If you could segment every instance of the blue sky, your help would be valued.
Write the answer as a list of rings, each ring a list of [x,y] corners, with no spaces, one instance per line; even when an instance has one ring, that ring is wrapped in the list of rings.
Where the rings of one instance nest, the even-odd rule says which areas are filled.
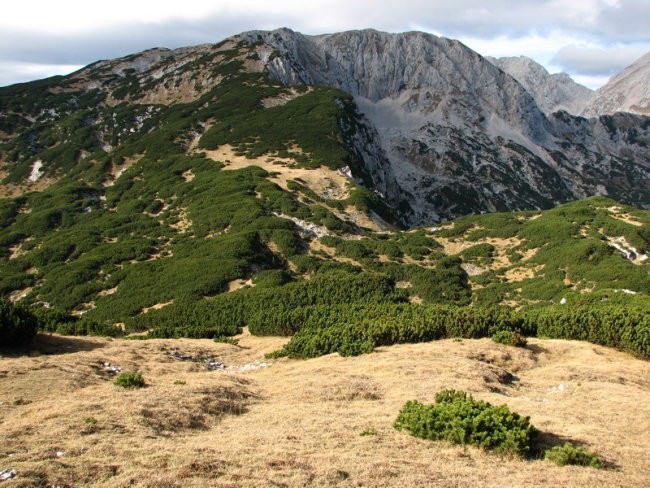
[[[598,88],[610,77],[650,50],[650,0],[482,0],[427,0],[374,1],[358,0],[307,1],[211,0],[160,0],[156,1],[118,0],[96,3],[77,0],[42,1],[36,0],[3,3],[0,19],[0,86],[57,74],[65,74],[97,60],[122,56],[153,47],[172,48],[203,43],[213,43],[245,30],[285,27],[307,34],[321,34],[353,29],[371,28],[391,32],[419,30],[459,40],[483,55],[496,57],[523,55],[533,58],[552,72],[566,71],[577,81],[591,88]]]

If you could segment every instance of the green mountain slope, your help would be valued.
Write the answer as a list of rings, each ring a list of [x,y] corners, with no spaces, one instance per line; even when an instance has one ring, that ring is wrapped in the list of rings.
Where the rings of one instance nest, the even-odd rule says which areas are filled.
[[[293,334],[308,324],[312,331],[336,325],[331,337],[352,337],[350,344],[316,347],[316,351],[362,352],[382,343],[429,339],[447,335],[486,334],[502,326],[536,333],[517,316],[487,314],[497,325],[476,325],[476,332],[448,326],[441,332],[420,331],[397,337],[385,331],[375,336],[357,336],[359,323],[339,320],[375,309],[398,322],[412,316],[458,313],[434,306],[471,306],[474,311],[501,304],[521,309],[616,305],[647,311],[649,293],[650,212],[633,209],[603,198],[593,198],[541,212],[523,212],[465,217],[438,227],[398,231],[394,214],[362,181],[346,177],[348,168],[365,177],[353,140],[363,130],[351,97],[342,91],[315,86],[285,87],[270,81],[256,66],[256,46],[224,45],[193,53],[192,61],[158,79],[117,65],[129,59],[96,64],[66,79],[58,78],[0,89],[3,191],[6,198],[0,200],[0,294],[34,306],[47,329],[79,333],[111,333],[150,330],[152,336],[210,337],[235,334],[243,324],[260,334]],[[644,355],[647,343],[635,339],[629,344],[604,338],[596,341],[620,346]],[[334,317],[309,325],[313,314]],[[190,84],[192,73],[201,75]]]

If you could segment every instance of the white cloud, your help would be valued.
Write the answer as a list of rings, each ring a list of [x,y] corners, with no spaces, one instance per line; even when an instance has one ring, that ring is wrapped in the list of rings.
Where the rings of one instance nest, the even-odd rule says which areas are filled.
[[[0,59],[0,65],[4,68],[0,73],[0,87],[12,83],[26,82],[31,80],[44,78],[56,75],[65,75],[80,69],[82,65],[47,64],[29,63],[9,61]]]
[[[591,89],[595,90],[601,87],[607,83],[610,78],[609,76],[593,76],[574,74],[571,78],[576,82]]]
[[[512,56],[518,56],[524,54],[542,64],[548,64],[558,51],[569,43],[576,41],[576,38],[567,35],[559,31],[553,31],[543,35],[533,32],[527,35],[515,38],[506,35],[502,35],[487,39],[470,36],[458,38],[467,46],[485,56],[503,57]]]
[[[573,44],[569,44],[561,48],[550,61],[551,64],[559,66],[563,69],[571,69],[577,74],[589,76],[602,76],[607,74],[611,75],[621,71],[642,56],[648,51],[648,45],[617,45],[609,47],[601,47],[581,46]]]
[[[159,23],[173,19],[182,20],[197,20],[222,9],[218,6],[225,3],[206,0],[184,0],[180,2],[171,0],[159,0],[155,2],[127,0],[116,0],[92,5],[84,0],[69,0],[51,1],[25,0],[16,2],[6,2],[2,9],[3,14],[0,20],[0,27],[15,28],[21,26],[42,32],[59,33],[85,32],[126,23],[140,22],[146,24]]]

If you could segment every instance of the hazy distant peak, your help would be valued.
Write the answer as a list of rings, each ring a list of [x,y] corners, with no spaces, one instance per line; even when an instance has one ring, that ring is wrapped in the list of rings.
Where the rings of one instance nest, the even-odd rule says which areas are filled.
[[[644,115],[650,115],[650,51],[621,72],[610,79],[607,84],[600,88],[582,114],[588,116],[596,116],[610,114],[617,112],[629,112]]]
[[[534,97],[539,107],[547,114],[563,110],[573,114],[580,114],[584,109],[593,95],[593,91],[577,83],[566,73],[551,74],[540,64],[525,56],[505,57],[500,58],[488,57],[488,60],[513,77]]]

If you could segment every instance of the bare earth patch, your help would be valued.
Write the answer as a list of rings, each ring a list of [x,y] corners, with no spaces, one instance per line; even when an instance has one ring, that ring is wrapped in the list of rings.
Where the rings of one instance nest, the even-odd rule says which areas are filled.
[[[123,174],[132,166],[140,160],[143,156],[141,153],[132,157],[126,158],[122,164],[118,165],[112,165],[107,178],[103,183],[103,187],[109,187],[113,185],[115,181]]]
[[[623,213],[621,208],[617,206],[612,206],[605,209],[609,211],[611,217],[618,220],[622,221],[628,224],[640,227],[643,226],[643,223],[637,220],[635,217],[628,213]]]
[[[4,436],[0,448],[0,469],[15,469],[19,475],[2,486],[202,487],[207,486],[236,487],[283,486],[399,487],[608,486],[644,487],[650,484],[647,454],[650,450],[649,363],[619,352],[582,342],[530,339],[528,349],[510,348],[486,340],[445,341],[380,348],[376,353],[349,359],[333,355],[306,361],[282,359],[262,368],[249,367],[263,360],[263,354],[281,346],[287,339],[243,335],[236,346],[204,340],[167,340],[133,341],[87,338],[39,337],[36,349],[27,356],[3,355],[0,361],[0,420]],[[544,432],[548,442],[577,441],[604,458],[607,469],[558,467],[549,462],[502,458],[473,448],[420,440],[391,427],[403,403],[411,399],[432,403],[436,392],[446,388],[462,389],[495,404],[507,403],[512,410],[531,417],[531,422]],[[148,386],[137,391],[116,387],[106,363],[142,373]],[[210,371],[203,362],[179,361],[170,354],[174,348],[197,357],[215,357],[231,370]]]
[[[485,243],[493,245],[497,249],[491,265],[485,270],[498,270],[510,266],[512,263],[507,255],[507,251],[520,245],[522,241],[516,237],[506,239],[498,238],[486,238],[475,241],[468,241],[461,239],[453,239],[445,238],[433,235],[432,237],[443,246],[445,254],[450,255],[458,254],[467,249],[476,245]],[[537,253],[536,249],[526,250],[522,261],[526,261],[532,258]]]
[[[234,280],[229,282],[227,286],[227,290],[228,292],[232,292],[245,287],[253,287],[254,285],[252,281],[252,279],[245,280],[241,279],[236,279]]]
[[[266,155],[258,158],[248,158],[242,155],[237,155],[235,149],[229,145],[224,145],[213,151],[204,151],[206,156],[216,161],[225,162],[225,170],[236,170],[251,166],[257,166],[270,173],[274,173],[271,179],[284,189],[288,191],[288,181],[296,180],[313,191],[324,199],[344,199],[349,196],[348,183],[347,177],[340,173],[325,167],[321,167],[314,169],[299,168],[293,159]],[[298,148],[293,147],[291,152],[300,152]]]

